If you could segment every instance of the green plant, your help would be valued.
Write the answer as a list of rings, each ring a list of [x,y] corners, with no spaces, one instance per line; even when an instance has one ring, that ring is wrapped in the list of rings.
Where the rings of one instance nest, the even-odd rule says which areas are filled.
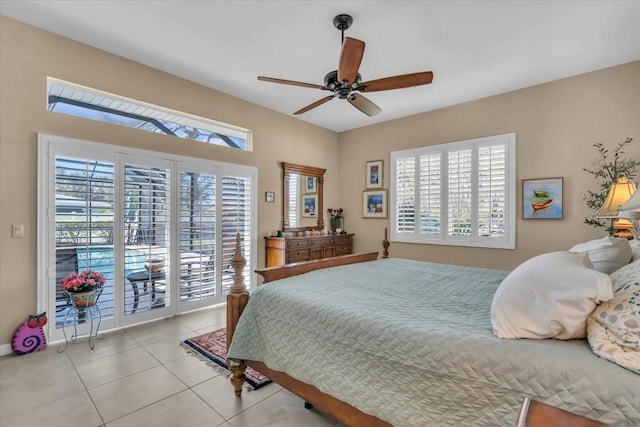
[[[594,214],[603,204],[607,196],[610,186],[620,177],[627,177],[631,182],[636,174],[640,161],[633,159],[629,160],[624,158],[624,148],[633,142],[633,138],[626,138],[625,141],[619,143],[613,151],[613,156],[609,157],[609,150],[604,147],[604,144],[598,143],[593,145],[596,149],[598,153],[598,157],[592,162],[592,169],[584,168],[582,170],[594,176],[599,183],[599,191],[594,191],[588,190],[584,197],[585,202],[590,211],[590,215],[584,218],[584,223],[596,227],[605,227],[611,236],[613,233],[613,220],[607,220],[595,217]]]

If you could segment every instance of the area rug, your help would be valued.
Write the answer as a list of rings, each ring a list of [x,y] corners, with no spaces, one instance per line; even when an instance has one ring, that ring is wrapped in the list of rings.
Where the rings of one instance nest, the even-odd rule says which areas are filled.
[[[211,364],[210,362],[214,363],[216,367],[222,368],[222,372],[228,376],[230,373],[226,361],[227,354],[226,349],[226,327],[218,330],[185,340],[181,344],[188,352]],[[246,382],[252,389],[258,389],[272,382],[269,378],[249,367],[245,370]]]

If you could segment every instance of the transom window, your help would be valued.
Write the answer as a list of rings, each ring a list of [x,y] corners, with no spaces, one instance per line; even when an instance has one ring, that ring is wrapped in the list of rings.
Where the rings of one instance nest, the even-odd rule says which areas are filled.
[[[48,99],[48,110],[60,113],[109,123],[178,137],[243,150],[250,150],[250,131],[245,129],[157,106],[48,77],[47,81]]]
[[[391,240],[403,242],[503,248],[515,249],[515,133],[507,134],[399,151],[391,153]]]

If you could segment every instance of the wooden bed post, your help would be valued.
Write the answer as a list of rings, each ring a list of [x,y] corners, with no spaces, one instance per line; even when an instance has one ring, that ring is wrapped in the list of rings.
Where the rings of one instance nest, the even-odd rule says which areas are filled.
[[[238,322],[244,308],[248,302],[249,294],[244,284],[243,270],[246,264],[246,259],[242,254],[240,233],[237,233],[235,253],[232,259],[231,264],[234,271],[234,281],[229,294],[227,296],[227,353],[228,351]],[[242,361],[239,363],[227,359],[227,365],[231,373],[231,382],[234,388],[235,395],[240,397],[245,379],[246,362]]]
[[[388,231],[387,227],[385,227],[384,236],[384,240],[382,241],[383,251],[382,258],[387,259],[385,258],[389,258],[389,250],[390,243],[388,239]]]

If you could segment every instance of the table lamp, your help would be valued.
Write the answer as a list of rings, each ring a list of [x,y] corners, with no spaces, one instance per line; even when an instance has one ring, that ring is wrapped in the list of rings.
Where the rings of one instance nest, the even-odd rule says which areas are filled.
[[[629,209],[622,210],[621,206],[625,206],[632,197],[636,191],[636,187],[634,183],[628,181],[627,177],[620,177],[616,182],[611,185],[607,196],[602,206],[596,213],[596,217],[601,218],[607,218],[616,219],[613,223],[614,237],[619,237],[629,239],[633,239],[633,235],[631,231],[634,225],[629,221],[628,216]]]
[[[631,198],[624,204],[620,206],[620,210],[623,216],[630,218],[639,217],[640,215],[640,190],[637,189]]]

